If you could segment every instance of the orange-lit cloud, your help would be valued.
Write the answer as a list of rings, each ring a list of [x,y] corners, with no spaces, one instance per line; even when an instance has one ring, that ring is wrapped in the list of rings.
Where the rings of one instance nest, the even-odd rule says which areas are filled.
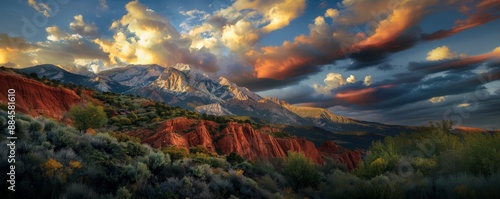
[[[430,34],[425,34],[421,37],[425,40],[431,40],[440,39],[451,36],[465,30],[479,26],[489,22],[500,18],[498,14],[500,10],[500,1],[496,0],[482,0],[474,6],[475,13],[471,14],[467,13],[472,10],[472,8],[466,7],[461,9],[461,11],[468,15],[468,18],[464,20],[458,20],[455,22],[456,24],[453,28],[445,30],[440,30]]]
[[[320,20],[322,22],[309,25],[310,35],[302,35],[296,36],[293,42],[285,40],[281,46],[268,46],[248,51],[245,55],[246,60],[253,66],[258,78],[263,78],[284,79],[290,77],[295,77],[310,73],[317,70],[316,66],[329,63],[338,58],[343,56],[341,45],[341,40],[353,40],[354,35],[341,31],[334,31],[334,28],[329,24]]]
[[[352,49],[355,53],[367,50],[378,52],[382,56],[386,52],[404,48],[413,44],[405,44],[405,41],[398,41],[401,35],[410,28],[416,25],[424,15],[429,7],[433,6],[436,2],[432,0],[428,0],[420,2],[405,1],[395,6],[393,10],[386,10],[388,14],[382,16],[380,21],[371,16],[371,18],[376,25],[374,31],[369,35],[362,33],[351,33],[334,27],[335,24],[328,24],[321,15],[314,20],[314,24],[309,25],[310,35],[300,35],[295,37],[294,41],[286,41],[280,46],[269,46],[258,49],[254,49],[246,53],[246,59],[250,64],[254,66],[255,72],[257,78],[263,78],[284,79],[288,77],[296,77],[305,74],[317,71],[314,67],[323,64],[327,64],[350,55]],[[383,9],[388,1],[382,1],[361,0],[349,2],[347,8],[350,12],[362,15],[370,13],[371,9],[379,8]],[[341,23],[357,23],[360,21],[367,21],[361,15],[359,21],[343,22]],[[341,14],[338,19],[342,21],[342,17],[350,16],[349,14],[343,15]],[[359,55],[359,58],[367,56]]]
[[[364,88],[356,90],[352,90],[341,92],[335,94],[335,99],[337,99],[348,102],[349,103],[360,105],[367,105],[375,103],[383,99],[381,99],[374,95],[377,91],[394,87],[394,85],[383,85],[376,87]]]

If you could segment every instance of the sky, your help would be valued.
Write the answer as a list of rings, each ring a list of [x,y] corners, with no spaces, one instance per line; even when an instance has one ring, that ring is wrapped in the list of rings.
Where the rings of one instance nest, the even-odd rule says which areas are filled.
[[[248,1],[232,0],[135,1],[107,0],[80,1],[72,0],[13,0],[2,2],[0,24],[0,65],[16,68],[21,68],[42,64],[54,64],[74,73],[86,74],[131,64],[156,64],[166,67],[181,63],[188,64],[215,78],[222,76],[263,96],[276,97],[297,105],[327,108],[336,114],[362,120],[405,125],[423,125],[430,121],[449,119],[458,125],[500,129],[500,4],[499,0],[305,0]]]

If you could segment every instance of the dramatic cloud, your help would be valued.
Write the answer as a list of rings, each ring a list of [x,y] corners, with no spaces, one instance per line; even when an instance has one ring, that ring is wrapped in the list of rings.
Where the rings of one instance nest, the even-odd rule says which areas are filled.
[[[466,20],[457,20],[455,23],[457,24],[453,28],[445,30],[439,30],[433,33],[429,34],[423,34],[421,39],[427,40],[431,40],[440,39],[454,35],[465,30],[473,28],[484,24],[499,18],[498,12],[500,12],[500,1],[494,0],[482,0],[477,3],[474,8],[470,8],[464,4],[462,11],[466,13],[465,14],[469,16]],[[469,13],[472,9],[476,12],[472,14]]]
[[[136,1],[126,4],[127,14],[123,16],[120,20],[114,22],[110,28],[116,32],[112,40],[98,38],[93,41],[99,45],[104,52],[109,53],[109,65],[138,64],[159,64],[165,66],[170,66],[179,63],[189,64],[206,72],[214,72],[218,69],[217,62],[217,58],[206,49],[190,49],[191,43],[190,39],[181,35],[172,25],[170,21],[144,6]]]
[[[12,67],[22,67],[36,63],[35,62],[34,58],[31,54],[36,51],[38,47],[30,43],[24,39],[19,37],[12,37],[4,33],[0,33],[0,65]]]
[[[286,41],[280,46],[268,46],[247,52],[246,57],[254,67],[258,78],[266,78],[283,79],[289,77],[296,77],[302,75],[315,73],[319,71],[318,67],[347,57],[356,60],[355,64],[347,67],[351,70],[356,70],[381,64],[385,61],[390,53],[400,51],[408,48],[412,46],[417,42],[419,30],[414,27],[428,11],[427,8],[435,5],[434,1],[429,0],[420,2],[406,1],[401,3],[392,10],[387,10],[388,14],[379,20],[372,21],[375,28],[372,34],[368,35],[363,32],[353,33],[350,31],[344,31],[341,26],[338,27],[333,24],[327,24],[322,16],[317,17],[309,27],[310,32],[308,36],[302,35],[295,37],[294,42]],[[371,9],[383,8],[385,3],[378,3],[378,1],[367,1],[361,1],[351,2],[344,11],[347,16],[352,16],[347,11],[362,15],[370,13]],[[351,22],[346,21],[341,16],[340,21],[348,24]],[[356,7],[362,3],[363,7]]]
[[[343,56],[340,45],[340,40],[347,39],[345,40],[353,39],[353,35],[343,32],[335,32],[333,27],[326,23],[321,23],[309,25],[310,35],[308,36],[302,35],[295,37],[294,42],[286,41],[280,46],[268,46],[249,51],[245,54],[246,58],[254,68],[258,78],[265,78],[282,79],[292,77],[296,77],[318,72],[321,65],[330,63],[336,59]]]
[[[440,96],[438,97],[433,97],[428,100],[430,102],[434,104],[439,103],[445,101],[446,97],[447,96]]]

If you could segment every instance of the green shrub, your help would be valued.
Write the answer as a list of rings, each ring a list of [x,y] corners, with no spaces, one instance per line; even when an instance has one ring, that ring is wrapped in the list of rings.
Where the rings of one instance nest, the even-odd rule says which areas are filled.
[[[89,128],[98,128],[106,124],[108,120],[107,121],[107,116],[102,106],[95,106],[90,102],[86,104],[77,105],[73,106],[69,111],[69,115],[72,120],[75,127],[77,129],[81,132]]]
[[[289,151],[286,160],[285,159],[284,173],[290,180],[294,186],[294,187],[299,188],[304,188],[309,186],[314,187],[318,185],[320,175],[316,166],[311,160],[304,156],[304,154]]]
[[[133,142],[140,143],[140,139],[136,137],[128,135],[124,133],[110,132],[108,132],[109,135],[115,138],[120,142],[126,142],[130,141]]]
[[[187,150],[186,149],[174,146],[169,146],[162,148],[161,152],[168,154],[172,160],[173,161],[174,161],[182,159],[189,157],[189,154]]]

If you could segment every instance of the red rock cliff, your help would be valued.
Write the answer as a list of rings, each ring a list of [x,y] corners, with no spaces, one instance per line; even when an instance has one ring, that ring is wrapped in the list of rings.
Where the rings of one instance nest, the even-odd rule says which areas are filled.
[[[353,169],[361,159],[359,152],[345,149],[332,142],[326,142],[318,148],[315,147],[314,143],[302,138],[276,138],[267,133],[263,133],[256,130],[249,124],[239,124],[235,122],[230,122],[225,125],[216,123],[212,121],[198,120],[182,118],[167,120],[156,132],[150,135],[142,133],[131,133],[133,135],[141,138],[143,143],[147,143],[156,148],[172,145],[187,149],[190,147],[201,145],[208,149],[208,151],[213,152],[217,149],[224,154],[228,154],[234,152],[245,158],[252,160],[258,157],[285,157],[288,150],[303,153],[315,162],[321,164],[324,156],[329,156],[334,158],[345,164],[349,169]]]
[[[51,87],[34,80],[29,79],[24,77],[6,72],[0,72],[0,101],[7,102],[8,89],[15,89],[16,105],[16,111],[26,113],[34,116],[43,115],[57,119],[61,119],[65,111],[68,111],[71,105],[81,102],[81,98],[73,91],[68,89],[62,88]]]

